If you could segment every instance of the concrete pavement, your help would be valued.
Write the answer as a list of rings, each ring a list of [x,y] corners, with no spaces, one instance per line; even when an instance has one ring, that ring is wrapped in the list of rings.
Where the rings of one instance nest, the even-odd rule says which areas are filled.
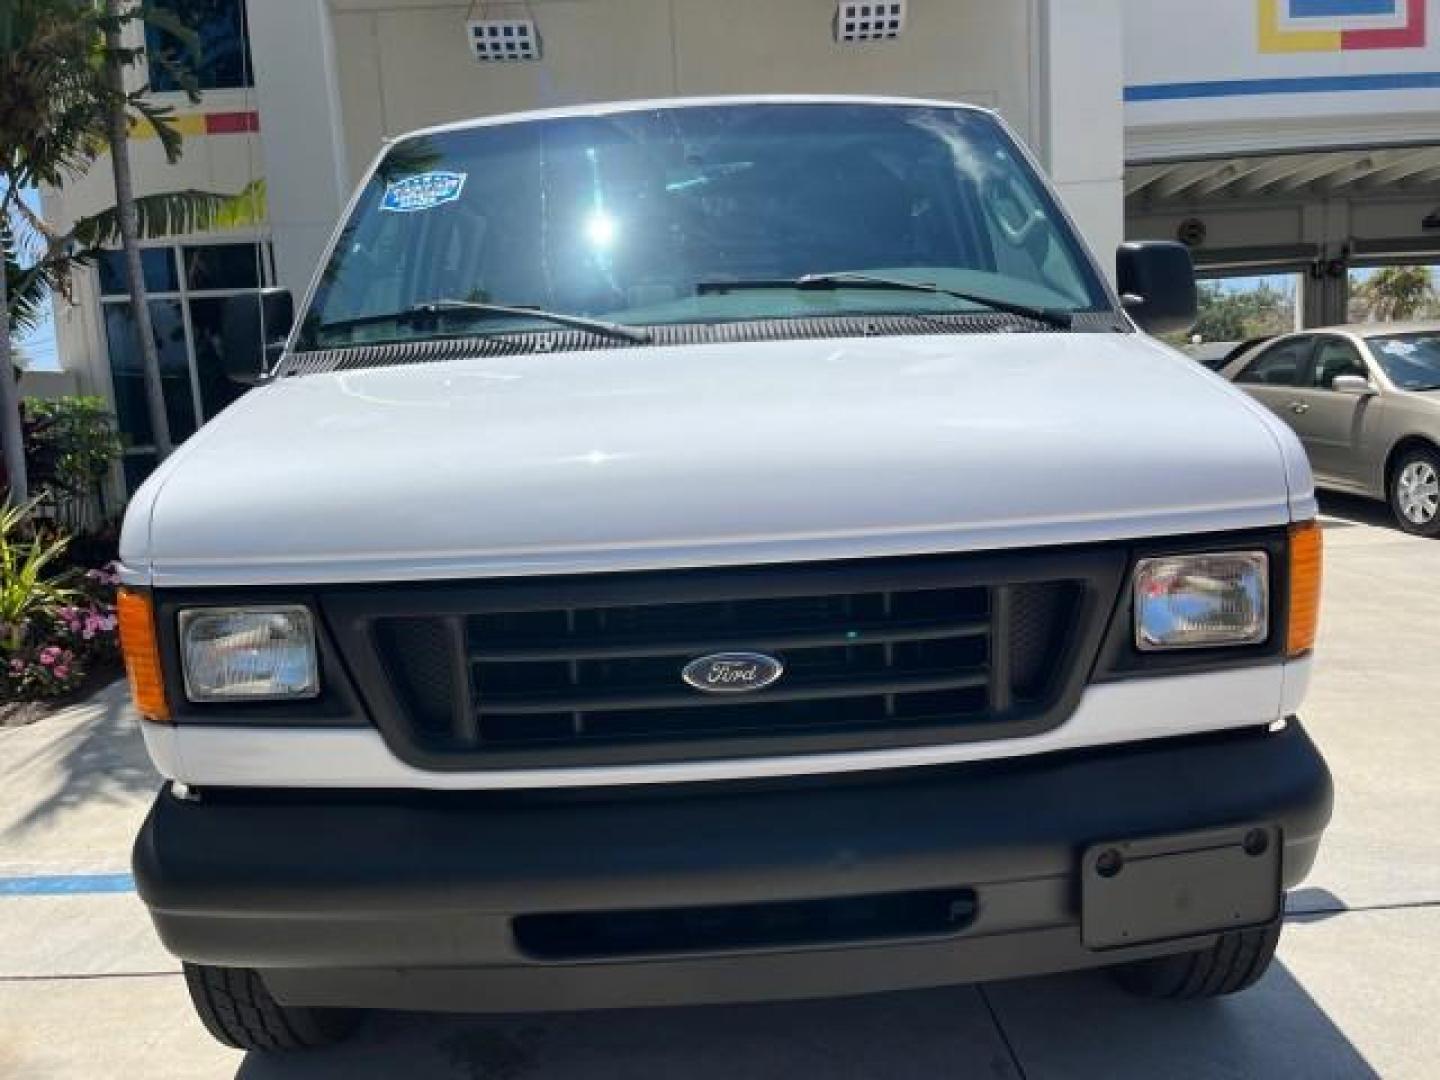
[[[1440,1055],[1440,817],[1440,744],[1433,678],[1440,543],[1409,539],[1386,525],[1382,510],[1351,500],[1326,500],[1327,582],[1319,667],[1304,719],[1326,753],[1337,779],[1337,815],[1312,878],[1293,895],[1279,962],[1259,986],[1233,999],[1196,1005],[1141,1002],[1122,995],[1101,975],[1089,974],[830,1002],[514,1018],[378,1015],[345,1047],[287,1059],[246,1056],[214,1045],[194,1019],[175,963],[156,943],[138,899],[114,875],[127,871],[128,845],[156,785],[119,689],[31,728],[0,731],[0,1076],[10,1079],[130,1076],[193,1078],[390,1077],[428,1078],[785,1077],[1430,1077]],[[119,891],[59,893],[61,879]]]

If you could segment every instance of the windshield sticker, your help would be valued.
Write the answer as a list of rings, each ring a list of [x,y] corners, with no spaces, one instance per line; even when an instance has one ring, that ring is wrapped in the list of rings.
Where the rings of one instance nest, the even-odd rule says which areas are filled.
[[[468,174],[444,171],[433,171],[419,174],[388,184],[380,206],[381,211],[404,213],[428,210],[459,199]]]
[[[1420,351],[1418,346],[1409,342],[1391,340],[1380,343],[1379,348],[1385,354],[1402,358],[1407,358]]]

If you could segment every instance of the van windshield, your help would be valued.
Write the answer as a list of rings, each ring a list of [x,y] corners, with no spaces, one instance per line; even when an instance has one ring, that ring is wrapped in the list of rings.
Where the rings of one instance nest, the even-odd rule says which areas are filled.
[[[486,125],[416,136],[392,146],[363,190],[326,267],[297,339],[300,351],[439,337],[563,329],[554,315],[601,320],[622,327],[885,313],[944,314],[995,310],[983,300],[1060,314],[1111,309],[1097,273],[1043,185],[1001,126],[985,112],[939,107],[829,103],[752,103],[651,109]],[[938,287],[927,291],[836,280],[824,288],[787,285],[809,275],[863,275]],[[486,308],[540,308],[551,318]]]

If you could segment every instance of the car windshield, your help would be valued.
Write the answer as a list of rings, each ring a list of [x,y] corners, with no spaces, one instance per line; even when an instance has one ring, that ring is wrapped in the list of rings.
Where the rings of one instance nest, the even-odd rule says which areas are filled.
[[[1411,391],[1440,389],[1440,330],[1434,331],[1391,335],[1371,338],[1369,343],[1374,355],[1389,379],[1399,388]]]
[[[486,125],[416,136],[392,146],[361,193],[322,277],[297,341],[301,350],[446,336],[562,329],[553,319],[480,311],[481,304],[521,307],[630,326],[882,313],[921,314],[990,311],[985,299],[1056,314],[1111,309],[1093,266],[1044,187],[1004,129],[988,113],[956,108],[835,103],[771,103],[661,108]],[[834,288],[788,287],[794,278],[831,274],[865,274],[971,294],[968,300],[944,293],[837,283]]]

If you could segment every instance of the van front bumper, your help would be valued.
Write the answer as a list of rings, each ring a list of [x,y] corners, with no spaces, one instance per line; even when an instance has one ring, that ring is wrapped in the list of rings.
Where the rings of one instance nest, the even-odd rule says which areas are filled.
[[[133,861],[139,889],[169,950],[188,962],[257,969],[275,997],[286,1004],[502,1012],[818,997],[924,987],[1100,966],[1209,946],[1231,918],[1249,925],[1280,916],[1281,892],[1308,873],[1330,814],[1333,788],[1322,758],[1297,722],[1280,730],[1243,732],[967,765],[780,782],[547,792],[436,793],[208,789],[192,802],[162,791],[137,839]],[[1165,856],[1131,880],[1114,902],[1093,900],[1097,850]],[[903,917],[886,932],[885,911],[924,912],[935,896],[955,898],[946,924],[909,929]],[[1258,832],[1274,839],[1254,866],[1234,854]]]

